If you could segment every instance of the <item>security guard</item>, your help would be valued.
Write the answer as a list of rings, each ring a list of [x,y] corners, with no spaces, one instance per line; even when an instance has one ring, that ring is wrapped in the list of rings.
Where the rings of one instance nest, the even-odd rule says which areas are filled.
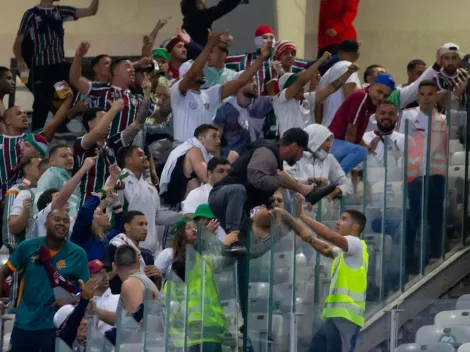
[[[360,329],[364,326],[364,317],[366,305],[368,259],[367,244],[359,238],[366,225],[366,216],[357,210],[345,210],[336,224],[336,232],[324,225],[315,221],[302,213],[302,203],[298,201],[297,212],[298,218],[311,228],[318,236],[333,244],[332,246],[309,235],[301,238],[308,243],[317,251],[323,255],[334,259],[331,270],[331,280],[329,294],[326,298],[321,318],[325,321],[313,338],[309,347],[309,352],[353,352]]]

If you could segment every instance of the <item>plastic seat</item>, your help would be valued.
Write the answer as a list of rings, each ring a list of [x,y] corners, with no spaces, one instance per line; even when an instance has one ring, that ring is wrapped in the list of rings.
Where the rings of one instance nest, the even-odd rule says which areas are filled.
[[[463,146],[462,145],[458,139],[450,139],[449,142],[449,152],[450,154],[454,154],[455,153],[463,150]]]
[[[457,310],[468,309],[470,309],[470,294],[465,294],[467,295],[463,295],[457,300],[456,307]]]
[[[464,343],[466,344],[462,344],[457,351],[458,352],[470,352],[470,343]]]
[[[455,352],[455,351],[452,345],[447,343],[424,344],[410,343],[406,344],[399,345],[395,352],[409,352],[416,351],[437,352]]]
[[[463,309],[463,310],[442,311],[437,314],[434,319],[434,325],[439,326],[448,326],[457,325],[470,326],[470,310]]]
[[[463,343],[470,342],[470,326],[441,326],[427,325],[429,326],[424,326],[419,329],[416,334],[416,343],[419,344],[444,343]]]
[[[465,165],[465,152],[463,151],[458,151],[454,153],[451,155],[450,165]]]

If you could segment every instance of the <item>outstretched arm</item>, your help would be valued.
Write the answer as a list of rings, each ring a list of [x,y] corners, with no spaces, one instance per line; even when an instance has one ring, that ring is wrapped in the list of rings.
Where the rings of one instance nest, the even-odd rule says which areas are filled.
[[[87,95],[89,91],[91,86],[91,82],[86,78],[82,76],[82,61],[88,52],[90,46],[90,42],[82,42],[78,47],[75,54],[70,70],[69,75],[69,80],[71,85],[79,91],[82,95]]]
[[[337,233],[326,226],[322,224],[303,214],[302,207],[302,201],[300,195],[296,195],[297,205],[297,217],[301,220],[320,237],[340,248],[344,252],[348,252],[348,243],[345,237]],[[314,245],[311,243],[315,241],[310,240],[309,244]]]
[[[315,92],[315,104],[323,102],[326,98],[340,89],[344,85],[351,75],[359,70],[359,66],[354,63],[349,66],[347,71],[337,79],[330,83],[327,87],[319,89]]]
[[[92,0],[92,2],[88,8],[78,9],[76,11],[76,17],[79,18],[83,18],[92,16],[96,15],[97,11],[98,11],[99,5],[100,0]]]
[[[78,186],[80,184],[81,180],[86,174],[95,164],[97,156],[93,157],[86,158],[83,165],[70,180],[66,182],[60,191],[51,204],[51,210],[63,208],[67,202],[70,197]]]
[[[73,102],[73,93],[72,91],[65,81],[62,83],[69,88],[67,95],[64,101],[60,107],[57,111],[53,119],[52,119],[44,125],[42,132],[45,137],[49,142],[53,139],[54,135],[57,130],[64,122],[67,118]]]
[[[273,42],[269,41],[264,44],[261,50],[261,55],[257,58],[255,62],[250,65],[237,79],[230,81],[224,84],[221,88],[221,98],[222,100],[235,94],[245,85],[246,85],[258,71],[260,67],[266,59],[271,56]]]

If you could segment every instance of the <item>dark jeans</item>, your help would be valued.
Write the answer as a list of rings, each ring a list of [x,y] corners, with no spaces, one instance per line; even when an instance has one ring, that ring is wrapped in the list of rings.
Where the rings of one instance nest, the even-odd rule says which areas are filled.
[[[327,51],[333,55],[338,54],[340,46],[340,44],[333,44],[335,45],[330,45],[319,50],[317,56],[317,58],[321,58],[326,51]]]
[[[308,348],[308,352],[343,352],[343,348],[341,336],[339,331],[333,320],[327,319],[320,327],[313,337],[310,344]],[[350,341],[350,347],[349,352],[354,352],[358,336],[360,329],[357,325],[357,331],[352,337]]]
[[[414,255],[415,244],[421,224],[421,215],[423,211],[423,186],[426,177],[428,177],[429,185],[425,192],[427,192],[427,214],[425,214],[427,221],[427,231],[425,231],[425,257],[427,262],[430,257],[435,258],[440,258],[442,251],[444,208],[445,178],[443,175],[420,176],[408,184],[408,189],[409,209],[407,217],[406,245],[407,251],[406,262],[406,266],[410,273],[418,273],[419,269],[419,261],[420,255]],[[429,242],[429,251],[427,244]]]
[[[14,327],[11,336],[11,347],[10,352],[54,352],[55,346],[56,329],[36,330],[25,330]]]
[[[197,345],[189,347],[189,352],[222,352],[222,345],[218,343],[216,343],[204,342],[204,343]]]
[[[70,64],[66,63],[47,66],[40,66],[32,67],[31,69],[32,91],[34,97],[32,121],[32,131],[35,131],[43,127],[47,118],[49,111],[51,111],[54,94],[55,91],[54,86],[55,83],[63,81],[69,81],[69,76]]]
[[[245,209],[246,195],[246,189],[243,185],[237,184],[232,185],[227,185],[215,188],[211,192],[209,198],[209,204],[215,216],[219,221],[221,226],[228,233],[232,231],[240,231],[239,236],[239,244],[246,245],[251,231],[251,220]],[[249,264],[248,255],[242,255],[237,258],[237,266],[240,306],[245,323],[245,327],[244,336],[247,336],[247,321]]]
[[[220,224],[228,234],[233,231],[240,231],[243,219],[246,215],[245,208],[245,204],[247,199],[246,188],[240,184],[234,184],[232,185],[226,185],[215,188],[212,189],[209,196],[209,205],[215,216],[219,220]],[[242,233],[240,232],[239,238],[240,242],[246,242],[242,238]]]

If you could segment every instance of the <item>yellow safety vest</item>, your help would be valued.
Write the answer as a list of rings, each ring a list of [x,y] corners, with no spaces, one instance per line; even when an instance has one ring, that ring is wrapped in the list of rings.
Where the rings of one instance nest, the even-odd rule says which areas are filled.
[[[323,319],[332,318],[343,318],[361,327],[364,327],[364,320],[366,300],[368,262],[367,246],[365,242],[361,241],[363,245],[362,262],[361,267],[357,269],[352,269],[347,266],[344,260],[344,254],[343,252],[334,260],[331,271],[331,279],[329,295],[326,298],[321,318]]]
[[[226,328],[224,310],[221,306],[217,287],[214,280],[211,258],[204,256],[201,258],[199,254],[196,254],[194,266],[186,277],[185,284],[175,284],[169,281],[165,284],[164,293],[166,297],[169,293],[171,302],[170,307],[170,337],[175,347],[184,347],[185,337],[187,342],[186,346],[191,346],[207,342],[223,343]]]

